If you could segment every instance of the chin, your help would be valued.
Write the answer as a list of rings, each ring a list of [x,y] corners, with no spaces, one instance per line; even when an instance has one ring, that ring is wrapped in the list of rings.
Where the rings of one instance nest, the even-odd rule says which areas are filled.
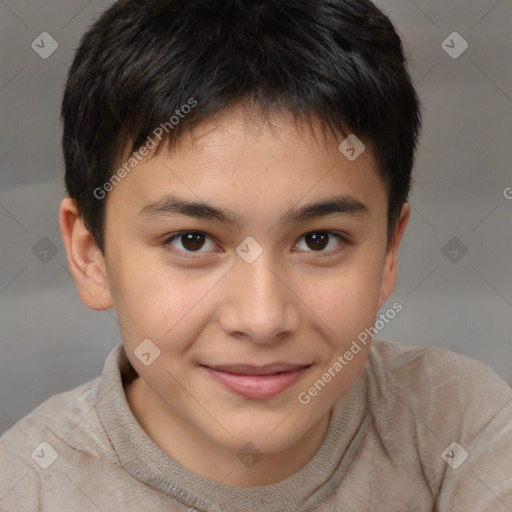
[[[223,431],[222,439],[217,438],[215,441],[231,451],[238,452],[245,447],[250,450],[248,443],[255,446],[260,453],[278,453],[285,450],[299,440],[305,432],[298,432],[295,430],[290,430],[290,426],[280,425],[285,414],[281,418],[271,423],[247,422],[247,418],[244,422],[236,423],[234,422],[225,426],[228,431],[233,437],[230,436]]]

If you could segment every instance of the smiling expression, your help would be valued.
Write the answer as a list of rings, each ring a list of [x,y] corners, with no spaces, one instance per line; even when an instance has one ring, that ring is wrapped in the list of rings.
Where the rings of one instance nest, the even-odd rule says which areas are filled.
[[[201,124],[172,151],[164,151],[145,159],[108,194],[106,201],[104,268],[111,300],[116,310],[127,355],[140,377],[136,383],[146,402],[147,417],[140,422],[158,437],[156,419],[178,440],[200,440],[235,451],[250,441],[263,452],[276,452],[289,447],[326,418],[336,400],[343,395],[359,375],[367,357],[368,344],[308,406],[298,403],[297,395],[318,380],[361,331],[373,325],[380,308],[395,287],[397,245],[386,246],[387,194],[369,149],[351,162],[338,149],[339,140],[327,140],[307,129],[298,129],[285,114],[274,117],[272,128],[257,120],[249,120],[240,108],[232,108],[215,122]],[[159,356],[148,367],[133,353],[145,338],[160,349]]]

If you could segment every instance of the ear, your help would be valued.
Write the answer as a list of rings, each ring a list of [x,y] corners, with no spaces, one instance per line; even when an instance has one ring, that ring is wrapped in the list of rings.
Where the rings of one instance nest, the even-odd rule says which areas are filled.
[[[410,217],[410,206],[408,203],[404,203],[399,221],[393,237],[393,241],[387,249],[384,265],[383,277],[381,282],[381,286],[378,303],[378,310],[386,302],[393,292],[395,288],[397,279],[397,270],[398,250],[404,233]]]
[[[105,263],[102,253],[96,244],[90,232],[88,231],[78,213],[74,199],[67,197],[61,202],[60,213],[60,224],[63,241],[67,252],[68,263],[76,284],[80,298],[85,305],[94,310],[104,310],[113,306],[108,284]]]

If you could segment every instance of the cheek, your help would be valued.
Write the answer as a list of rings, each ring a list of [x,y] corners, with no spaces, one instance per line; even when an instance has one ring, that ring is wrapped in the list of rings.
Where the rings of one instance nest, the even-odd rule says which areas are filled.
[[[132,253],[121,258],[113,258],[114,262],[109,269],[109,283],[115,306],[118,319],[122,327],[126,327],[123,333],[124,338],[129,334],[133,341],[140,338],[159,338],[176,323],[175,317],[183,316],[186,305],[186,299],[180,286],[171,285],[170,276],[166,276],[159,265],[154,264],[142,255]]]
[[[206,320],[211,313],[211,300],[215,295],[215,288],[221,277],[214,272],[200,273],[192,273],[175,268],[171,270],[169,266],[155,261],[150,263],[147,255],[131,254],[129,258],[123,258],[109,277],[118,319],[122,327],[123,340],[131,349],[147,338],[151,340],[161,349],[163,355],[172,353],[173,360],[187,349],[192,342],[200,333]],[[141,265],[140,260],[147,263]]]
[[[376,315],[380,284],[379,273],[374,265],[366,265],[354,266],[338,272],[331,272],[322,277],[303,281],[301,289],[305,291],[303,296],[308,298],[305,302],[325,324],[343,339],[351,335],[357,335],[360,330],[369,325],[373,325]]]

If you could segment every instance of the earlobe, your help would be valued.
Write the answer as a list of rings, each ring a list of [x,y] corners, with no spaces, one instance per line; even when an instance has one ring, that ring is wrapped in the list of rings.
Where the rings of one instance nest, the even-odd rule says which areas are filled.
[[[104,258],[89,230],[88,231],[78,213],[74,199],[67,197],[62,200],[60,210],[60,226],[63,240],[67,253],[68,263],[77,287],[79,295],[83,303],[88,307],[95,310],[104,310],[113,306],[108,284]]]
[[[397,278],[397,274],[398,250],[407,226],[410,216],[410,207],[409,203],[404,203],[398,225],[394,234],[393,241],[387,250],[386,254],[378,304],[378,310],[387,301],[395,289]]]

